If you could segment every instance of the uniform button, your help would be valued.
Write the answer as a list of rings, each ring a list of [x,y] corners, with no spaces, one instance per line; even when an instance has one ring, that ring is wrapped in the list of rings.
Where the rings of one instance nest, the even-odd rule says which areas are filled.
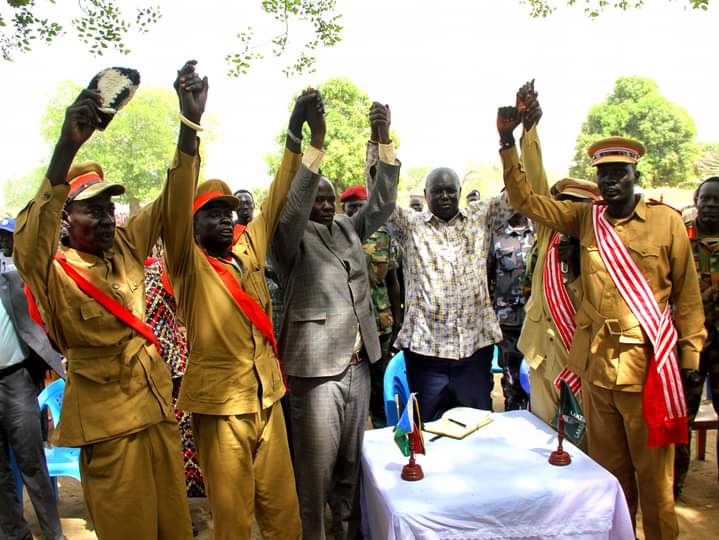
[[[112,286],[113,289],[118,290],[120,287],[121,286],[117,283],[113,283]]]
[[[49,200],[51,198],[51,194],[48,192],[44,192],[43,195],[43,199],[45,200]]]
[[[552,320],[549,316],[547,319],[547,322],[552,322]]]

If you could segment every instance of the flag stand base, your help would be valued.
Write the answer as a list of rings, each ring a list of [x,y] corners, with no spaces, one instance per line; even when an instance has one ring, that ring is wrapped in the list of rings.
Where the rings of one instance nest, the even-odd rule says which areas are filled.
[[[424,478],[424,474],[422,469],[420,465],[416,463],[414,458],[414,454],[412,453],[408,464],[404,465],[403,470],[402,468],[401,478],[406,481],[416,481],[420,480]]]
[[[550,464],[557,466],[565,466],[571,463],[571,455],[563,449],[564,427],[561,415],[560,416],[558,439],[558,446],[556,450],[551,453],[548,460]]]
[[[549,463],[556,466],[565,466],[571,463],[571,455],[562,449],[560,448],[551,453],[549,459]]]

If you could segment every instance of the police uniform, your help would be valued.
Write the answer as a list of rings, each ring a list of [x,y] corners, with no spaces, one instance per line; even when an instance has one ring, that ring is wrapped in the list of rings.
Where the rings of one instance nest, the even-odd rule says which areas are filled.
[[[689,416],[689,425],[694,420],[700,406],[705,380],[709,379],[714,409],[719,415],[719,236],[710,236],[702,234],[697,227],[696,220],[691,220],[686,226],[692,249],[693,259],[697,270],[705,317],[705,325],[709,336],[700,357],[699,372],[692,380],[685,380],[684,387]],[[691,431],[690,429],[688,444],[677,444],[676,449],[674,479],[675,493],[679,494],[683,487],[690,464],[690,453]]]
[[[92,162],[71,167],[67,183],[54,186],[45,178],[37,194],[20,213],[17,220],[14,257],[19,272],[33,294],[49,335],[67,359],[68,366],[61,421],[57,431],[57,445],[81,447],[80,468],[85,500],[99,539],[123,540],[129,538],[192,539],[192,530],[185,488],[180,440],[172,402],[170,372],[155,347],[82,291],[54,259],[60,237],[61,215],[68,196],[73,200],[87,200],[108,190],[113,196],[125,192],[121,185],[104,183],[100,165]],[[169,203],[171,185],[184,182],[190,183],[200,160],[178,150],[162,194],[116,229],[113,247],[97,256],[65,246],[60,247],[68,262],[101,291],[143,320],[145,311],[144,263],[160,235],[162,222],[161,208]]]
[[[519,370],[522,359],[522,355],[517,348],[517,344],[525,314],[526,297],[523,290],[523,286],[528,256],[535,239],[534,228],[528,219],[520,216],[520,222],[516,225],[505,222],[492,231],[491,245],[488,260],[489,285],[502,334],[502,340],[499,344],[499,362],[503,369],[502,384],[505,401],[505,410],[527,409],[528,397],[519,382]]]
[[[591,204],[555,200],[533,193],[513,145],[501,151],[505,181],[512,206],[535,221],[579,239],[581,246],[581,280],[584,297],[576,316],[576,328],[567,366],[582,378],[583,405],[588,427],[588,446],[590,455],[619,479],[634,520],[640,498],[646,538],[675,538],[678,534],[672,487],[674,448],[672,444],[648,448],[649,426],[643,414],[643,398],[653,352],[649,339],[612,280],[600,254],[593,223],[593,209]],[[678,365],[683,369],[696,369],[706,336],[696,271],[691,259],[691,249],[679,213],[664,205],[648,203],[639,197],[631,216],[619,219],[607,218],[651,289],[660,309],[671,303],[674,324],[678,335]],[[593,164],[620,162],[636,163],[643,148],[640,144],[624,139],[601,140],[590,148]]]

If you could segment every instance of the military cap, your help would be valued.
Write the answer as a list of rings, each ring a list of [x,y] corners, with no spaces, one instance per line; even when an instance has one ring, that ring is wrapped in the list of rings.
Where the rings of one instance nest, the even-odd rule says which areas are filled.
[[[568,177],[557,182],[551,187],[551,192],[554,197],[565,195],[583,199],[594,200],[599,200],[601,197],[599,189],[595,183],[585,180],[577,179]]]
[[[365,186],[361,186],[352,186],[343,191],[340,197],[340,202],[344,202],[350,199],[367,200],[368,196],[367,190]]]
[[[593,166],[608,163],[623,163],[636,164],[640,158],[645,154],[646,149],[642,143],[623,137],[608,137],[595,142],[588,149],[588,154],[591,160]]]
[[[231,190],[224,181],[217,179],[212,179],[204,182],[198,186],[192,209],[193,215],[201,208],[210,202],[220,200],[229,204],[233,211],[239,207],[239,200],[233,195]]]
[[[126,189],[120,184],[104,182],[104,172],[100,164],[94,161],[88,161],[72,165],[68,173],[66,178],[70,187],[70,191],[67,197],[67,202],[76,201],[87,200],[97,196],[107,191],[113,196],[124,194]]]

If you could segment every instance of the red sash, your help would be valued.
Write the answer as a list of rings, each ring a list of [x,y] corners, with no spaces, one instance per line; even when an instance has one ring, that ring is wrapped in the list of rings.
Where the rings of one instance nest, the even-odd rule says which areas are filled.
[[[559,260],[557,247],[561,239],[561,235],[555,231],[550,239],[544,265],[543,285],[546,302],[562,343],[566,351],[570,350],[576,327],[574,319],[576,312],[564,284]],[[554,381],[554,385],[561,391],[561,380],[565,380],[574,394],[578,394],[581,389],[581,379],[565,366]]]
[[[686,444],[688,435],[688,424],[686,404],[675,351],[677,332],[672,322],[669,301],[661,312],[652,290],[617,233],[605,217],[606,206],[594,204],[593,209],[593,220],[595,235],[601,257],[616,287],[653,345],[653,354],[649,361],[647,377],[643,394],[643,414],[649,428],[648,447],[657,447],[669,444],[682,443]]]
[[[245,292],[241,285],[232,273],[223,262],[205,253],[206,258],[219,277],[238,308],[271,344],[279,363],[285,388],[287,388],[284,371],[279,354],[277,340],[275,336],[273,324],[270,318],[255,300],[252,296]],[[239,238],[244,233],[245,227],[241,225],[235,225],[235,240],[233,240],[233,246]]]
[[[67,261],[64,253],[60,252],[55,256],[56,260],[66,273],[77,285],[80,289],[91,297],[122,322],[134,330],[157,348],[158,354],[161,349],[160,343],[150,326],[121,304],[106,294],[96,286],[82,276],[80,272]]]

